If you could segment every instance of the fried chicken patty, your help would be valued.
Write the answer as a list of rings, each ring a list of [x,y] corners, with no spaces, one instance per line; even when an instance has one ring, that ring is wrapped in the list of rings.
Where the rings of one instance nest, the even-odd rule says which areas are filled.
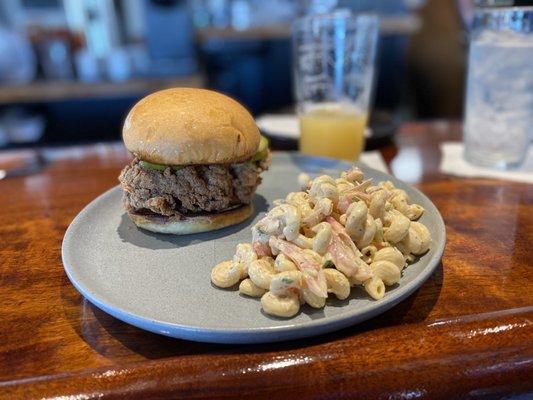
[[[220,212],[242,204],[249,204],[256,188],[261,182],[260,173],[267,169],[270,164],[270,152],[265,159],[258,162],[246,162],[233,164],[196,165],[184,166],[176,170],[168,166],[164,171],[143,168],[140,164],[140,160],[136,158],[122,170],[119,180],[123,190],[123,201],[127,212],[155,213],[166,216],[180,216],[194,213],[211,212]]]

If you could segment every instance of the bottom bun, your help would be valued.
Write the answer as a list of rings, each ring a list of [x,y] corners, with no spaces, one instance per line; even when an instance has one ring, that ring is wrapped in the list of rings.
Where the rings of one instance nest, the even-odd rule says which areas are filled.
[[[145,215],[134,213],[128,213],[131,220],[140,228],[153,232],[178,235],[182,235],[212,231],[240,223],[248,218],[253,212],[253,205],[242,205],[241,207],[218,213],[197,215],[195,216],[186,216],[179,219],[176,217],[168,217],[160,215],[150,214]]]

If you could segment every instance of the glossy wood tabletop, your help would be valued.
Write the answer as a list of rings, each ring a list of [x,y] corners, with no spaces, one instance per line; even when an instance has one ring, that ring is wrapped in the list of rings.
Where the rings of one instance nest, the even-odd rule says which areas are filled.
[[[105,396],[116,398],[289,398],[458,398],[495,398],[533,395],[533,185],[485,179],[463,179],[439,174],[439,141],[458,139],[458,124],[405,124],[392,144],[381,150],[396,176],[411,179],[436,205],[445,219],[448,240],[444,256],[434,275],[407,300],[376,318],[338,332],[304,340],[264,345],[218,345],[189,342],[159,336],[122,323],[88,303],[69,282],[61,265],[61,242],[66,228],[79,211],[97,195],[117,184],[117,175],[129,156],[120,145],[103,145],[42,152],[48,164],[38,173],[0,179],[0,398],[63,398],[84,399]]]

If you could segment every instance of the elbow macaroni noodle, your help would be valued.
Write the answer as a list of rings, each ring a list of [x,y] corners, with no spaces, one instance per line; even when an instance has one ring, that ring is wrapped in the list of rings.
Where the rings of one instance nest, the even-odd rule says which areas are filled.
[[[431,238],[427,227],[417,221],[425,210],[419,205],[411,203],[406,192],[387,181],[372,185],[372,179],[364,180],[363,172],[355,166],[336,179],[323,175],[311,180],[307,175],[301,175],[298,182],[302,185],[303,191],[289,193],[285,199],[275,200],[275,205],[252,229],[252,243],[238,243],[233,260],[221,262],[212,269],[211,278],[213,284],[222,288],[231,287],[239,283],[239,292],[249,297],[261,297],[261,305],[266,314],[288,318],[297,314],[304,303],[315,308],[324,308],[329,292],[341,300],[348,298],[352,287],[361,284],[369,296],[379,301],[385,295],[386,287],[399,283],[404,267],[429,250]]]

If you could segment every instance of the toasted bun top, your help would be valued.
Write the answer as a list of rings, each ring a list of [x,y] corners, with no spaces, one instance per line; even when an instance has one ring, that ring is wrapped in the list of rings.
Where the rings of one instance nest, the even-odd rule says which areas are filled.
[[[123,139],[127,149],[141,159],[153,163],[169,165],[234,163],[243,161],[251,157],[256,151],[259,145],[260,137],[259,131],[252,116],[242,105],[225,95],[209,90],[190,88],[173,88],[156,92],[140,100],[130,111],[126,118],[123,128]]]

